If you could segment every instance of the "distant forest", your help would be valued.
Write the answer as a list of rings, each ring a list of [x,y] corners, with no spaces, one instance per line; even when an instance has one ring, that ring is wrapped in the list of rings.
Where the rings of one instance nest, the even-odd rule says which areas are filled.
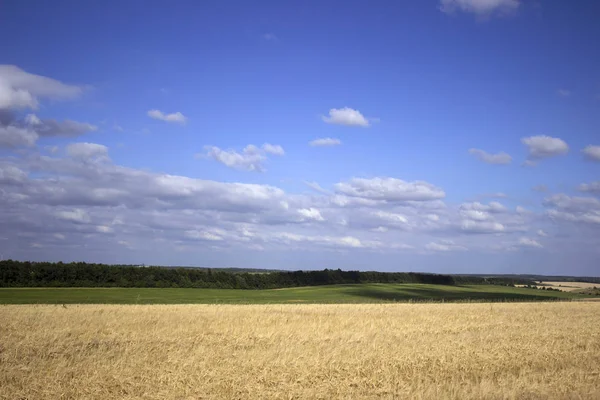
[[[495,284],[500,285],[533,284],[533,281],[516,277],[483,277],[404,272],[373,272],[347,271],[326,269],[319,271],[272,271],[263,273],[237,272],[214,269],[201,269],[177,267],[153,267],[125,265],[111,265],[76,262],[70,263],[26,262],[3,260],[0,264],[0,287],[127,287],[150,288],[209,288],[232,289],[264,289],[309,286],[368,283],[419,283],[449,285],[474,284]]]

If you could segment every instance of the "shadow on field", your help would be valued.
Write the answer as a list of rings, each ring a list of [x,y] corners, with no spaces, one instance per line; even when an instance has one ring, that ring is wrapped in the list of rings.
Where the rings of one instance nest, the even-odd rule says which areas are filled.
[[[462,287],[456,287],[458,290],[452,292],[451,287],[444,286],[439,289],[429,288],[402,288],[390,290],[380,290],[373,288],[360,288],[356,287],[351,290],[344,292],[349,295],[369,298],[373,300],[384,301],[471,301],[483,300],[486,301],[537,301],[560,300],[556,297],[544,296],[540,296],[533,294],[510,292],[487,292],[472,290]]]

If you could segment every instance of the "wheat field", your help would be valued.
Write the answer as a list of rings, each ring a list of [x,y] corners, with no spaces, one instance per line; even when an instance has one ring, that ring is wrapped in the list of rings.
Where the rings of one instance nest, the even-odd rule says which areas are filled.
[[[564,281],[566,282],[548,281],[541,282],[543,286],[552,287],[560,290],[569,292],[572,291],[577,291],[583,289],[590,289],[596,287],[600,287],[600,284],[596,283],[582,282],[572,282]]]
[[[571,303],[319,305],[156,305],[0,306],[0,399],[312,399],[600,399],[600,303]]]

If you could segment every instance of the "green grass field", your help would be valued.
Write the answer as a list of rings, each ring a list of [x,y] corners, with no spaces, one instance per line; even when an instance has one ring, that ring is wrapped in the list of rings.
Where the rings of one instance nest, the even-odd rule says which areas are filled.
[[[561,300],[591,297],[572,293],[488,285],[449,286],[421,284],[364,284],[360,285],[343,285],[263,290],[190,289],[109,288],[0,288],[0,304],[171,304],[194,303],[212,304],[216,303],[233,304],[302,303],[371,303],[421,301],[528,301]]]

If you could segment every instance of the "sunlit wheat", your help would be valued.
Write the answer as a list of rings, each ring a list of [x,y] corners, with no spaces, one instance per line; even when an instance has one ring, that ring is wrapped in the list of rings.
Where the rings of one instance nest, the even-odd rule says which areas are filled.
[[[400,304],[378,305],[237,305],[118,306],[98,305],[64,306],[0,306],[0,399],[247,399],[262,398],[301,399],[368,398],[429,399],[600,399],[600,303],[529,303],[525,304]]]

